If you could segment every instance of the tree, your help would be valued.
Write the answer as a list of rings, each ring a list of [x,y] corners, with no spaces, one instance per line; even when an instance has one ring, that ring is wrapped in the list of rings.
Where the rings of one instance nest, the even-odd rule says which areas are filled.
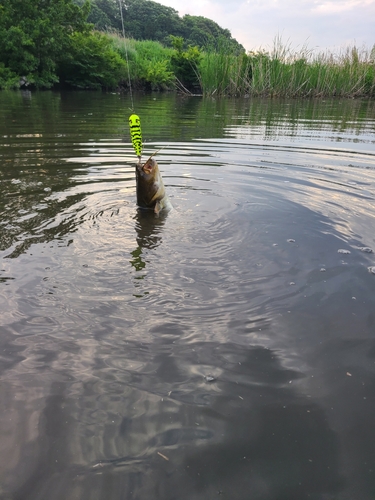
[[[88,20],[94,24],[96,29],[105,30],[111,28],[121,32],[122,28],[120,9],[121,4],[126,36],[138,40],[149,40],[158,41],[164,44],[170,44],[170,35],[177,37],[183,37],[187,44],[200,47],[212,46],[220,39],[226,39],[233,53],[245,52],[244,47],[231,37],[230,31],[222,28],[215,22],[205,17],[185,15],[182,19],[176,10],[150,0],[91,0],[91,10]],[[85,0],[74,0],[80,5]]]
[[[85,21],[89,8],[87,3],[81,8],[70,0],[3,0],[0,9],[0,45],[2,49],[0,53],[0,61],[12,74],[16,74],[38,87],[50,87],[57,81],[56,70],[59,59],[71,47],[71,35],[76,32],[88,32],[89,26]]]
[[[169,36],[179,30],[181,24],[181,20],[176,10],[170,7],[167,7],[150,0],[126,0],[126,8],[123,13],[125,31],[128,36],[144,40],[153,40],[162,42],[166,42]],[[137,38],[134,34],[137,33]]]
[[[202,16],[197,16],[185,15],[182,20],[182,37],[186,40],[186,44],[197,45],[202,48],[204,48],[208,46],[216,49],[223,46],[223,41],[225,40],[225,44],[229,52],[237,54],[245,52],[245,48],[234,39],[233,39],[229,30],[221,28],[216,22]]]

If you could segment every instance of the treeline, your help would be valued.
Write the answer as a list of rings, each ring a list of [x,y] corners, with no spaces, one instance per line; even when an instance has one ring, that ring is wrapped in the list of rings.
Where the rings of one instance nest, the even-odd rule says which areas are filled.
[[[92,31],[92,25],[86,22],[91,6],[87,3],[80,7],[69,0],[2,0],[0,7],[0,88],[16,88],[20,87],[49,88],[59,83],[69,83],[92,87],[116,87],[125,74],[126,65],[119,53],[114,50],[110,39],[103,34]],[[78,74],[82,75],[83,81],[79,82]]]
[[[121,17],[120,10],[115,8],[115,0],[95,0],[78,5],[71,0],[0,0],[0,88],[50,88],[61,84],[83,89],[119,89],[128,90],[130,85],[135,89],[150,90],[178,90],[182,92],[215,96],[249,96],[254,95],[300,97],[328,96],[353,97],[362,96],[375,97],[375,48],[369,50],[352,47],[339,54],[322,53],[316,54],[304,48],[297,53],[276,39],[273,50],[246,53],[223,29],[219,34],[199,27],[199,22],[191,25],[195,27],[187,31],[188,24],[198,20],[213,30],[215,23],[190,15],[181,19],[174,10],[146,0],[127,0],[127,8],[124,12],[125,40],[118,28]],[[136,13],[143,7],[142,15]]]
[[[28,87],[33,88],[50,88],[58,84],[69,85],[80,88],[115,88],[125,85],[127,72],[126,60],[123,49],[110,34],[122,33],[121,11],[116,0],[63,0],[2,0],[0,6],[0,88]],[[166,50],[163,59],[163,65],[170,76],[173,71],[173,48],[176,39],[183,39],[183,45],[188,51],[190,46],[199,51],[205,45],[214,47],[218,44],[225,44],[232,53],[242,53],[245,49],[232,38],[229,31],[221,28],[214,22],[202,17],[185,16],[182,20],[175,10],[147,0],[127,1],[126,7],[122,4],[124,23],[127,35],[133,39],[163,41]],[[149,67],[138,81],[147,87],[155,86],[152,77],[153,72],[158,72],[159,62],[154,69]],[[185,82],[189,86],[188,80],[195,80],[195,69],[189,60],[190,54],[186,59],[181,50],[177,60],[182,58],[186,61],[174,61],[178,66],[185,65],[192,74]],[[168,75],[168,84],[162,88],[170,87],[171,79]],[[156,52],[161,52],[157,46]],[[147,57],[154,57],[149,53]]]
[[[122,34],[122,24],[124,25],[125,37],[137,40],[149,40],[158,41],[166,46],[170,46],[170,35],[183,38],[187,46],[197,46],[201,48],[209,46],[219,46],[224,42],[232,52],[238,54],[245,51],[244,47],[235,40],[228,29],[223,29],[215,22],[205,17],[186,15],[181,18],[176,10],[150,0],[91,0],[91,8],[87,20],[94,25],[95,30],[108,31],[114,30]],[[77,5],[83,6],[86,0],[74,0]]]

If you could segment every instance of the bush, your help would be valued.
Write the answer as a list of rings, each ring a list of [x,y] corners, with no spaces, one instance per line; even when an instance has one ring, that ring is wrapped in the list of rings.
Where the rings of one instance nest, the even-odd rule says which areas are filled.
[[[190,46],[185,50],[183,50],[184,45],[184,41],[182,37],[178,37],[171,35],[170,38],[171,43],[174,49],[171,59],[171,64],[174,72],[177,78],[187,90],[193,90],[200,87],[200,83],[197,69],[202,57],[200,50],[197,46]]]
[[[129,64],[130,76],[132,85],[139,88],[155,90],[165,90],[174,89],[175,77],[171,69],[170,61],[173,50],[164,46],[159,42],[148,40],[137,41],[132,39],[125,39],[114,32],[109,35],[113,45],[119,52],[123,59],[127,60]]]
[[[13,72],[8,68],[5,67],[3,63],[0,63],[0,89],[14,89],[19,88],[20,84],[20,78]]]
[[[126,64],[118,52],[114,49],[111,41],[108,36],[98,32],[87,33],[81,33],[77,32],[71,35],[71,46],[70,50],[60,62],[58,70],[61,81],[78,88],[88,89],[111,88],[116,88],[119,84],[126,76]]]

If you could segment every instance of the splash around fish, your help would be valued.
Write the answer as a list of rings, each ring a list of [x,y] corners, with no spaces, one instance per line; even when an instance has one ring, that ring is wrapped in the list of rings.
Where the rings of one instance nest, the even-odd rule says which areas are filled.
[[[143,209],[152,209],[157,216],[162,211],[166,212],[171,210],[173,207],[166,193],[163,181],[158,164],[151,154],[149,159],[144,164],[140,161],[135,165],[136,177],[136,193],[138,206]]]

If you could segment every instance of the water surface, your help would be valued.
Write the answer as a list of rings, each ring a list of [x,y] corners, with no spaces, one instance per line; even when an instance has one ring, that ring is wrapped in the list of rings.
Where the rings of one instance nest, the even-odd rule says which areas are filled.
[[[174,211],[159,217],[135,207],[134,155],[128,133],[129,97],[116,94],[1,92],[0,97],[0,301],[1,323],[0,348],[0,497],[7,500],[62,499],[227,499],[234,500],[373,499],[375,494],[375,396],[375,102],[352,100],[207,100],[159,94],[135,97],[136,110],[142,121],[145,157],[160,148],[157,158]]]

